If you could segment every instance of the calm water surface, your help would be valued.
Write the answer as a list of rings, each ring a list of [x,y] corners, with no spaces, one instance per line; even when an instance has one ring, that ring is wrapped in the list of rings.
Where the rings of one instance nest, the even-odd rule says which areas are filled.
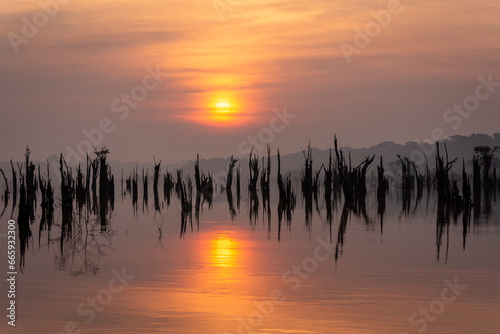
[[[55,222],[50,231],[39,231],[39,218],[31,224],[33,235],[25,255],[23,273],[18,275],[17,314],[16,328],[8,327],[4,318],[0,327],[0,333],[351,333],[500,333],[500,223],[498,203],[492,203],[492,212],[470,221],[464,234],[463,214],[442,223],[437,222],[437,205],[434,197],[425,198],[406,215],[395,191],[389,199],[382,225],[373,194],[367,197],[367,219],[350,212],[346,222],[341,223],[342,203],[335,206],[331,225],[327,220],[324,205],[320,202],[309,223],[305,224],[305,214],[300,197],[291,221],[278,221],[276,203],[271,202],[271,220],[262,210],[262,202],[256,221],[250,220],[246,198],[242,199],[240,210],[232,221],[225,195],[216,193],[212,209],[204,202],[198,223],[194,213],[192,224],[188,223],[186,232],[181,235],[180,204],[173,198],[169,208],[164,202],[159,213],[151,203],[134,211],[130,196],[118,196],[106,230],[101,232],[100,224],[93,215],[85,228],[85,213],[80,216],[80,229],[76,228],[73,239],[61,243],[59,225],[61,220],[59,209],[55,210]],[[122,271],[131,276],[122,290],[114,278]],[[461,288],[455,293],[447,287],[446,280],[452,284],[457,281]],[[5,225],[10,216],[9,207],[1,218]],[[0,288],[5,292],[7,287],[4,281]],[[115,290],[110,293],[109,282]]]

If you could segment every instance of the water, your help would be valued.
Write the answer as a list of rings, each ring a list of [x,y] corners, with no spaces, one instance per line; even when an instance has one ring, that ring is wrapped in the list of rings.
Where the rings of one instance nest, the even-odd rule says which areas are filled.
[[[93,214],[85,225],[85,212],[76,219],[73,237],[61,243],[61,212],[55,209],[55,222],[50,231],[39,231],[40,209],[31,227],[33,234],[24,258],[24,267],[17,277],[17,312],[16,327],[7,326],[5,318],[0,327],[0,333],[288,333],[500,333],[500,290],[497,285],[500,275],[500,206],[493,202],[491,212],[471,219],[464,234],[463,214],[444,222],[437,220],[437,205],[434,193],[424,197],[414,210],[415,199],[408,213],[403,212],[397,189],[389,196],[383,222],[377,212],[376,196],[370,192],[367,198],[367,217],[348,212],[348,219],[342,224],[343,203],[335,204],[331,224],[327,221],[324,200],[314,205],[309,223],[297,188],[297,206],[290,222],[278,222],[276,202],[271,199],[271,220],[264,211],[260,202],[258,218],[250,220],[247,198],[243,196],[240,208],[232,220],[225,193],[214,195],[212,208],[205,202],[200,210],[199,224],[193,211],[192,223],[187,222],[186,232],[181,234],[181,208],[174,195],[170,207],[162,201],[161,212],[155,211],[151,195],[147,206],[139,203],[135,211],[128,193],[122,196],[119,191],[105,231],[101,231],[100,222]],[[6,224],[11,212],[8,207],[1,220]],[[4,280],[1,286],[3,296],[8,289]],[[460,287],[454,291],[448,287],[456,282]],[[123,281],[116,280],[124,273]]]

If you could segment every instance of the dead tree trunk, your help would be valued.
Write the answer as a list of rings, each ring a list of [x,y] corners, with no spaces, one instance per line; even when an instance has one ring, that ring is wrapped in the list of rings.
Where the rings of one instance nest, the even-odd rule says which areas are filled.
[[[17,206],[16,205],[17,199],[17,177],[13,164],[12,160],[10,160],[11,169],[12,175],[12,189],[13,203],[13,207]]]
[[[446,202],[451,203],[452,199],[450,188],[449,172],[453,165],[457,159],[449,161],[447,149],[446,144],[444,145],[445,149],[445,155],[443,158],[440,154],[440,147],[439,142],[436,142],[437,151],[436,156],[436,175],[438,194],[438,201],[442,202]]]
[[[471,205],[471,188],[469,178],[467,174],[466,175],[465,164],[465,160],[463,160],[462,177],[462,190],[464,206],[468,209]]]
[[[155,211],[160,211],[160,207],[158,191],[158,185],[159,177],[161,166],[161,161],[157,164],[155,160],[154,163],[154,172],[153,187],[154,199],[154,203]]]
[[[380,157],[380,164],[381,165],[377,166],[378,181],[377,193],[377,197],[379,208],[383,208],[383,211],[385,211],[385,205],[387,189],[388,189],[387,179],[384,174],[385,172],[383,164],[383,159],[381,155]]]
[[[9,184],[7,179],[2,169],[0,167],[0,172],[2,175],[4,180],[5,186],[5,188],[3,196],[4,203],[4,207],[7,207],[9,200],[10,193],[9,188]]]

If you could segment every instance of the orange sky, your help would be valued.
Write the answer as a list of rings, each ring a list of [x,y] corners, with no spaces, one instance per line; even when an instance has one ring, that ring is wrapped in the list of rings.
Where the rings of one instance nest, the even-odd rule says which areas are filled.
[[[387,10],[389,1],[238,1],[220,18],[211,0],[163,1],[68,1],[49,17],[36,1],[0,1],[1,42],[0,87],[2,121],[0,135],[2,146],[0,159],[21,158],[25,145],[29,144],[36,158],[43,159],[87,138],[81,132],[98,128],[102,118],[109,118],[114,126],[113,131],[103,135],[102,144],[109,147],[114,158],[124,160],[151,160],[152,154],[169,162],[193,158],[198,151],[203,157],[238,155],[237,144],[269,126],[274,108],[287,110],[296,116],[284,130],[274,134],[271,145],[292,153],[311,140],[316,147],[328,148],[335,132],[347,146],[368,146],[386,140],[403,141],[428,138],[435,127],[442,127],[448,135],[498,131],[500,91],[481,103],[479,110],[455,130],[443,118],[444,112],[474,92],[480,75],[500,81],[500,3],[495,0],[463,1],[401,1],[401,8],[368,44],[347,62],[339,46],[342,42],[354,45],[355,27],[362,29],[373,20],[372,13]],[[143,82],[147,66],[160,68],[169,75],[121,120],[110,108],[113,101]],[[24,38],[23,25],[34,20],[34,14],[42,21],[36,34],[16,46],[12,46],[12,33]],[[216,107],[227,102],[229,107]]]

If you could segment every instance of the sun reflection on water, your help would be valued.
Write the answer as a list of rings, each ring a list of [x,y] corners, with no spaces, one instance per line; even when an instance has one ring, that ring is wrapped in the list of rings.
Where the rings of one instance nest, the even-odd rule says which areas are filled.
[[[237,266],[238,254],[239,254],[238,243],[237,241],[233,239],[228,235],[219,235],[212,240],[211,251],[211,260],[210,262],[213,266],[227,268],[232,268]]]

